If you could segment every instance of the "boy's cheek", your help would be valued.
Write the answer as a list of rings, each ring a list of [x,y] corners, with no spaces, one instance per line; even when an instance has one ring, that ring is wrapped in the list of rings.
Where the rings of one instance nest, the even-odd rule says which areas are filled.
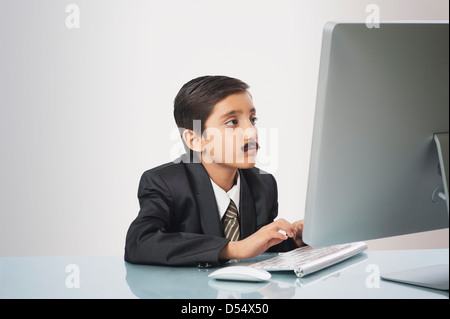
[[[210,158],[207,162],[213,161],[217,163],[225,163],[227,158],[229,158],[230,157],[226,155],[228,151],[228,150],[225,144],[220,141],[216,141],[212,140],[204,144],[203,152],[202,155],[205,159]]]
[[[230,163],[242,163],[244,158],[244,153],[242,150],[243,144],[239,143],[239,139],[233,138],[233,137],[229,139],[228,138],[228,142],[226,142],[223,149],[224,149],[224,156],[226,160]]]

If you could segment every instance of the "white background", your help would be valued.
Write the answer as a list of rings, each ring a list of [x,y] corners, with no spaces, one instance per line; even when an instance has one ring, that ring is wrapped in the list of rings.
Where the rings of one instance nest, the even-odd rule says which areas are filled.
[[[172,160],[180,146],[173,116],[173,98],[184,83],[197,76],[222,74],[239,78],[250,85],[259,120],[258,127],[277,132],[276,143],[263,140],[259,166],[275,175],[279,189],[279,216],[291,221],[303,218],[319,63],[322,28],[327,21],[366,21],[366,6],[374,1],[352,0],[341,1],[329,0],[303,1],[299,0],[163,1],[10,1],[0,0],[0,256],[53,255],[123,255],[126,230],[139,211],[136,194],[140,176],[145,170]],[[449,3],[445,0],[377,0],[382,20],[448,20]],[[441,247],[448,247],[448,230],[371,242],[371,249]],[[76,3],[80,9],[80,29],[66,28],[66,5]]]

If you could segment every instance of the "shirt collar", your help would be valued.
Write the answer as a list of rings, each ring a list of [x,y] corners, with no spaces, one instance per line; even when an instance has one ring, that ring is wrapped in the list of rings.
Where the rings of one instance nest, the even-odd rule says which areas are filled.
[[[236,182],[230,190],[226,192],[221,188],[210,178],[212,184],[220,217],[221,220],[224,214],[225,214],[230,202],[230,198],[234,202],[239,212],[240,192],[240,175],[238,170],[237,173],[237,177]]]

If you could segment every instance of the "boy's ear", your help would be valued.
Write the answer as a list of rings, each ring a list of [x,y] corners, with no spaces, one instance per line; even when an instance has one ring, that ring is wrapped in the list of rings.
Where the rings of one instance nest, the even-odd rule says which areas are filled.
[[[192,130],[186,129],[182,132],[182,137],[185,143],[192,151],[200,153],[202,152],[202,149],[201,136],[198,136],[198,134]]]

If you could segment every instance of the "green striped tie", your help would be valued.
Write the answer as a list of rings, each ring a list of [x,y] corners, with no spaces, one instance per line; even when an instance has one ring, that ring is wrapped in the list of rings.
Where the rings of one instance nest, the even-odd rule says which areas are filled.
[[[238,216],[237,212],[237,208],[234,202],[230,198],[230,203],[225,214],[223,218],[224,229],[224,233],[226,238],[232,241],[236,241],[239,240],[240,234]]]

